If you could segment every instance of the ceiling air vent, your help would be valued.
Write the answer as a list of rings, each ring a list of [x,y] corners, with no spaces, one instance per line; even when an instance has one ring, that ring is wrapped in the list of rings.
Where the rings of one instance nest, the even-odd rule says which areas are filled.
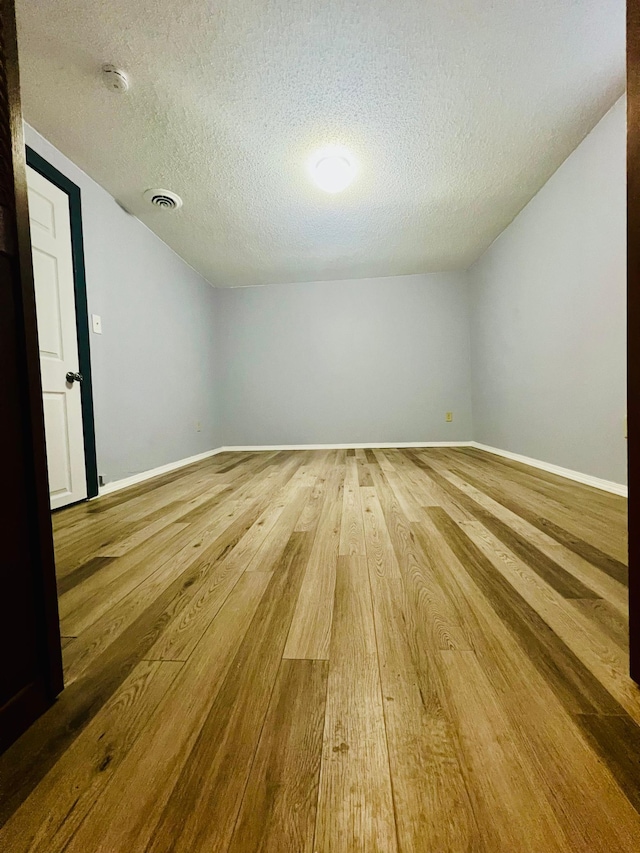
[[[183,201],[177,194],[165,189],[149,189],[144,192],[144,197],[148,202],[156,207],[168,210],[176,210],[182,207]]]

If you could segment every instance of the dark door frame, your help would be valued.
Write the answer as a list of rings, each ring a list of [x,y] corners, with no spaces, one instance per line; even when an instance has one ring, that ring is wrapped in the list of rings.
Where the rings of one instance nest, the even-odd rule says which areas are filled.
[[[71,236],[73,263],[79,368],[83,378],[81,385],[81,398],[87,490],[87,498],[98,496],[98,480],[91,370],[89,318],[87,300],[83,237],[81,194],[80,188],[30,147],[26,145],[26,164],[32,168],[69,196]]]
[[[630,675],[640,685],[640,1],[628,0],[627,8],[627,284],[628,398],[629,550],[629,609]]]

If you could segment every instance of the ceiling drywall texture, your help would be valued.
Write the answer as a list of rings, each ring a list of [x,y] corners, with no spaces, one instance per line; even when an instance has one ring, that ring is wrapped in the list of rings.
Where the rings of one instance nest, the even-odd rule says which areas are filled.
[[[624,0],[239,0],[17,0],[25,118],[217,287],[406,274],[464,268],[476,260],[621,94],[624,87]],[[325,195],[310,183],[306,166],[311,151],[328,142],[348,146],[361,164],[358,179],[340,195]],[[148,187],[170,188],[184,197],[184,209],[172,214],[150,208],[141,196]],[[113,94],[102,85],[99,68],[108,61],[127,70],[133,86],[127,95]]]

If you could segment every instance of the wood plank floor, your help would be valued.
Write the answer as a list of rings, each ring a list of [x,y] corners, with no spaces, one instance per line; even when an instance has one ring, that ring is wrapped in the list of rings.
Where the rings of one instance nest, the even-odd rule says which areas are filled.
[[[640,691],[627,677],[626,500],[475,450],[423,449],[228,453],[54,515],[66,689],[51,710],[0,758],[0,850],[9,853],[258,853],[637,853],[640,849]]]

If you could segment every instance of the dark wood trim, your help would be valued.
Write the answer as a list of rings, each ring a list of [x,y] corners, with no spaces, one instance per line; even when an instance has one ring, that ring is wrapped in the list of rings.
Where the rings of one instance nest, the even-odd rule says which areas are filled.
[[[633,679],[640,684],[640,1],[629,0],[627,7],[627,116],[628,126],[627,139],[628,273],[628,390],[629,513],[629,620],[630,642],[630,672]]]
[[[90,336],[84,255],[81,194],[80,188],[66,176],[27,145],[26,150],[26,161],[28,165],[68,195],[70,208],[71,237],[73,258],[79,368],[83,376],[81,391],[85,460],[88,498],[98,496],[98,477],[96,451],[90,349]]]
[[[1,284],[13,307],[12,316],[4,318],[9,338],[4,345],[11,348],[12,369],[17,370],[17,393],[11,400],[6,416],[8,434],[10,424],[20,423],[20,446],[6,450],[20,456],[22,479],[16,482],[21,491],[21,505],[20,525],[27,530],[26,544],[20,552],[20,570],[28,570],[30,577],[35,637],[30,638],[36,645],[37,669],[23,688],[0,708],[0,751],[32,723],[52,702],[63,687],[63,676],[53,542],[46,458],[43,409],[27,197],[26,169],[19,80],[17,43],[13,0],[0,0],[0,58],[2,62],[2,154],[3,216],[8,237],[3,242]],[[7,540],[15,533],[8,528],[5,533]],[[2,566],[7,571],[16,570],[16,565]],[[15,618],[17,626],[22,615],[16,612]]]

